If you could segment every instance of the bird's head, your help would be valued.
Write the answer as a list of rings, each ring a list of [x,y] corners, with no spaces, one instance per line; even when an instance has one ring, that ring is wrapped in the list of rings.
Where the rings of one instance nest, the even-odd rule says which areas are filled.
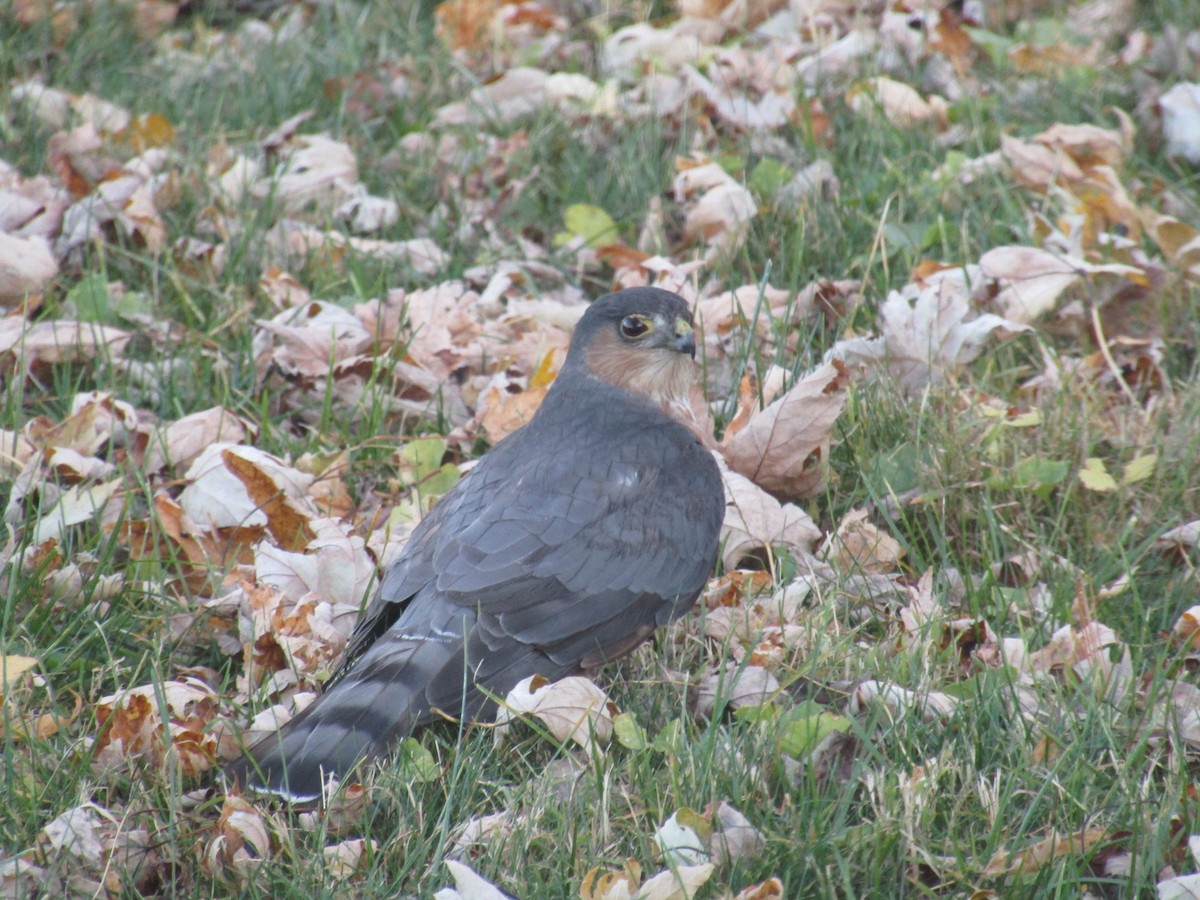
[[[688,392],[696,380],[694,323],[687,303],[677,295],[661,289],[645,287],[628,289],[602,297],[591,304],[578,323],[568,352],[567,365],[581,367],[588,375],[655,400],[669,408],[688,405]]]

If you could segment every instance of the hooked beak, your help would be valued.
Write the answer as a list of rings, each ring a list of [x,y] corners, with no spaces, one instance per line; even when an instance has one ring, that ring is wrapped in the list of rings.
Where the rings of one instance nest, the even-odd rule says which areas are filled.
[[[686,353],[693,359],[695,358],[696,348],[694,333],[694,328],[691,323],[681,317],[675,321],[675,336],[674,347],[678,352]]]

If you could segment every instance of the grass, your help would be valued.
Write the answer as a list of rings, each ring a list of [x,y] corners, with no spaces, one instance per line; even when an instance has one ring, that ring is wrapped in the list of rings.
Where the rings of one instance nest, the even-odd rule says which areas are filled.
[[[996,634],[1043,647],[1086,592],[1094,615],[1125,641],[1137,689],[1118,696],[1075,674],[1027,688],[1004,669],[963,668],[958,645],[937,635],[901,647],[896,598],[869,598],[848,581],[804,610],[804,641],[779,670],[788,696],[841,716],[856,685],[870,678],[960,698],[946,718],[868,706],[813,765],[783,753],[787,703],[756,721],[729,714],[699,719],[664,672],[698,673],[724,652],[683,622],[599,680],[647,732],[646,746],[615,748],[589,765],[526,726],[499,752],[488,729],[430,728],[376,776],[370,802],[336,833],[329,821],[307,831],[289,812],[272,812],[273,854],[248,878],[204,861],[224,797],[195,793],[211,782],[139,765],[127,774],[96,773],[91,766],[99,698],[204,666],[228,693],[243,666],[202,629],[174,627],[217,583],[182,582],[183,559],[133,560],[120,532],[87,525],[67,531],[58,554],[81,568],[78,586],[51,586],[62,561],[19,558],[31,545],[29,529],[66,485],[0,483],[11,538],[0,583],[0,650],[37,657],[40,677],[0,705],[0,862],[30,851],[60,890],[85,890],[75,857],[49,852],[40,833],[51,819],[84,802],[110,811],[153,848],[149,866],[112,857],[110,893],[124,897],[427,895],[450,880],[443,867],[459,822],[504,809],[522,816],[508,836],[473,850],[471,867],[518,897],[575,897],[588,870],[637,858],[651,874],[660,867],[650,835],[673,811],[730,801],[767,837],[763,854],[721,868],[702,897],[780,877],[787,897],[935,897],[990,891],[1035,897],[1148,895],[1165,865],[1191,871],[1184,838],[1200,830],[1193,743],[1160,718],[1172,678],[1195,684],[1192,654],[1163,637],[1196,598],[1195,572],[1154,547],[1163,530],[1200,517],[1196,335],[1200,298],[1194,284],[1171,280],[1156,304],[1173,400],[1158,416],[1129,412],[1102,389],[1068,388],[1037,401],[1041,425],[1010,429],[963,402],[967,395],[1031,405],[1019,385],[1043,369],[1039,345],[1082,354],[1076,340],[1040,329],[981,358],[954,384],[910,399],[883,380],[855,383],[838,426],[827,489],[806,508],[827,529],[864,504],[905,550],[904,575],[959,573],[955,615],[986,620]],[[401,137],[427,128],[439,106],[459,98],[479,80],[434,37],[431,3],[315,6],[313,23],[286,42],[235,52],[203,77],[178,60],[165,68],[119,4],[85,8],[68,40],[0,14],[0,77],[5,87],[30,78],[167,118],[177,130],[178,200],[165,215],[170,238],[203,233],[214,199],[205,170],[214,143],[251,144],[292,114],[313,110],[304,132],[326,131],[351,143],[371,192],[397,200],[404,214],[382,238],[433,237],[452,257],[438,277],[362,257],[335,268],[318,256],[291,270],[315,297],[345,305],[459,276],[476,264],[519,254],[518,237],[548,244],[570,203],[600,205],[633,243],[650,198],[669,194],[676,159],[700,144],[747,181],[765,155],[742,133],[697,131],[694,121],[577,121],[545,112],[499,128],[465,132],[464,195],[430,157],[389,158]],[[264,239],[276,216],[270,200],[239,209],[224,271],[214,276],[122,240],[91,246],[49,286],[39,319],[69,315],[76,286],[94,274],[142,295],[165,331],[139,327],[128,356],[171,367],[146,384],[104,359],[17,376],[4,364],[0,427],[18,432],[39,416],[59,423],[77,393],[100,389],[168,421],[220,403],[258,425],[257,447],[286,456],[351,450],[353,499],[365,503],[396,477],[385,447],[399,423],[380,406],[324,410],[305,426],[260,390],[251,344],[253,322],[275,312],[255,286],[269,258]],[[789,213],[764,205],[743,248],[713,271],[730,286],[762,281],[798,290],[815,277],[860,279],[865,303],[843,322],[797,335],[801,356],[779,362],[806,371],[846,329],[873,330],[878,304],[925,257],[972,262],[991,246],[1032,242],[1028,212],[1038,201],[1006,178],[986,178],[964,189],[929,177],[948,156],[929,129],[893,129],[853,113],[835,90],[822,97],[832,121],[832,146],[792,128],[780,132],[797,161],[830,160],[841,192]],[[1029,135],[1058,122],[1112,123],[1109,106],[1131,111],[1139,96],[1122,71],[1099,66],[1042,79],[984,62],[974,72],[980,87],[951,105],[951,120],[967,126],[966,156],[991,152],[1002,134]],[[26,176],[48,172],[47,128],[6,99],[2,157]],[[1124,177],[1196,204],[1195,172],[1165,159],[1144,128]],[[1085,490],[1074,477],[1087,458],[1103,458],[1112,472],[1147,451],[1160,454],[1153,476],[1104,495]],[[999,873],[986,871],[995,854],[1092,829],[1104,834],[1093,847]],[[586,44],[643,15],[670,16],[664,4],[615,4],[603,13],[572,12],[568,37]],[[392,65],[409,77],[410,95],[362,115],[348,85]],[[347,835],[378,841],[350,887],[335,878],[321,850]],[[111,447],[97,453],[128,468],[125,521],[148,520],[155,488]],[[1200,27],[1193,3],[1142,3],[1148,29]],[[592,297],[608,289],[609,270],[580,271],[553,253],[549,260]],[[1066,463],[1067,478],[1031,487],[1009,476],[1027,463]],[[182,50],[200,50],[217,35],[199,14],[176,24]],[[461,227],[474,202],[493,206],[494,241],[478,221]],[[1038,569],[1022,576],[1005,561],[1032,550]],[[538,173],[514,201],[504,199],[513,178]],[[98,595],[102,575],[125,579],[116,595]],[[563,68],[598,74],[584,52]],[[671,207],[667,235],[681,239],[681,213]],[[918,498],[887,515],[890,497],[909,492]],[[1122,575],[1131,577],[1124,593],[1100,592]],[[44,714],[42,734],[19,730]]]

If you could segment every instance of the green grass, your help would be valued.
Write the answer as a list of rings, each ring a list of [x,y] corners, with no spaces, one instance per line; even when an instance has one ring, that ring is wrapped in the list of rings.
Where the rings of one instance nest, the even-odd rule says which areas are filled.
[[[1034,651],[1074,617],[1073,602],[1128,574],[1127,591],[1095,600],[1092,613],[1127,644],[1135,689],[1117,697],[1070,674],[1019,690],[1009,669],[963,668],[954,642],[901,646],[897,599],[865,597],[849,579],[810,602],[801,620],[807,638],[777,672],[786,690],[775,716],[698,718],[667,670],[701,676],[723,649],[681,623],[598,680],[647,732],[650,747],[615,746],[588,766],[526,725],[499,751],[487,729],[430,728],[408,747],[413,757],[380,768],[369,803],[335,834],[324,824],[305,831],[290,812],[271,813],[272,854],[248,879],[204,861],[224,795],[194,793],[213,782],[139,764],[126,774],[98,773],[91,767],[98,699],[124,688],[168,680],[186,667],[210,666],[218,693],[231,694],[242,668],[202,626],[179,632],[179,616],[219,591],[219,570],[203,585],[183,581],[183,559],[134,560],[120,532],[87,525],[67,530],[57,560],[21,560],[33,522],[53,504],[52,484],[25,493],[0,478],[9,545],[0,550],[0,652],[36,656],[41,679],[11,692],[0,706],[0,863],[30,851],[51,885],[79,874],[72,856],[47,852],[40,831],[61,812],[91,802],[148,837],[154,862],[139,875],[114,858],[113,896],[427,896],[450,880],[443,866],[459,823],[505,809],[524,817],[507,837],[475,849],[470,865],[518,897],[575,898],[588,870],[637,859],[649,875],[661,868],[650,836],[673,811],[730,801],[767,837],[762,855],[719,868],[701,897],[718,897],[778,875],[787,897],[944,897],[989,890],[1018,897],[1148,896],[1164,866],[1191,871],[1185,836],[1200,829],[1194,748],[1160,719],[1172,678],[1195,684],[1194,659],[1164,636],[1196,598],[1195,571],[1153,546],[1162,531],[1200,516],[1196,330],[1200,301],[1195,285],[1172,278],[1154,300],[1172,401],[1139,422],[1102,387],[1031,399],[1019,386],[1043,369],[1039,344],[1082,355],[1093,349],[1043,329],[989,352],[951,385],[908,398],[882,379],[856,382],[836,430],[827,489],[805,507],[828,530],[850,510],[873,506],[872,521],[906,549],[901,572],[914,584],[926,570],[961,575],[952,617],[985,619],[999,637],[1022,637]],[[155,63],[156,44],[137,39],[128,11],[96,3],[66,41],[0,13],[0,155],[27,177],[48,173],[47,129],[7,97],[10,85],[32,78],[168,119],[176,129],[177,201],[163,213],[170,239],[203,233],[214,201],[205,171],[214,143],[249,147],[288,117],[311,109],[304,133],[326,132],[351,144],[369,190],[399,202],[402,218],[379,238],[433,237],[452,257],[437,277],[361,257],[334,268],[319,256],[288,269],[318,298],[349,307],[399,287],[418,290],[495,259],[520,257],[519,237],[549,245],[571,203],[601,206],[633,244],[651,196],[663,196],[671,241],[682,237],[682,213],[667,199],[678,158],[699,138],[694,121],[578,121],[547,111],[503,127],[462,132],[469,201],[494,204],[494,236],[460,225],[469,205],[431,158],[389,156],[403,136],[427,129],[436,112],[487,76],[452,60],[433,33],[432,4],[337,4],[316,6],[312,25],[287,42],[239,52],[204,78]],[[326,403],[304,424],[259,385],[251,344],[254,321],[275,314],[256,284],[268,260],[264,237],[278,216],[270,200],[236,209],[225,270],[214,276],[120,239],[90,248],[47,289],[39,319],[68,317],[80,283],[93,275],[140,293],[162,331],[119,317],[105,321],[136,332],[126,356],[170,368],[142,382],[105,360],[42,368],[23,379],[3,361],[0,427],[19,432],[38,416],[61,422],[75,393],[102,390],[168,421],[221,403],[258,425],[257,447],[288,457],[350,450],[353,500],[364,505],[390,488],[401,421],[376,402],[349,411]],[[797,290],[816,277],[860,279],[865,303],[841,323],[800,327],[797,355],[772,360],[803,373],[848,329],[872,331],[879,302],[924,258],[971,263],[992,246],[1033,242],[1027,213],[1040,202],[1002,176],[964,187],[936,183],[929,174],[948,157],[930,129],[901,130],[854,114],[836,89],[821,94],[833,126],[833,146],[816,143],[799,127],[779,131],[796,161],[830,160],[841,192],[794,213],[774,209],[767,195],[743,248],[711,271],[728,286],[762,281]],[[966,156],[994,151],[1002,134],[1029,136],[1058,121],[1112,125],[1111,105],[1131,112],[1140,96],[1124,72],[1101,66],[1048,80],[980,62],[979,89],[952,104],[951,120],[967,127]],[[805,700],[841,716],[856,684],[873,679],[960,698],[945,718],[868,707],[817,765],[790,760],[781,748],[787,706]],[[1196,172],[1166,159],[1144,128],[1122,182],[1143,186],[1142,204],[1168,190],[1197,209]],[[1010,874],[986,874],[992,855],[1090,829],[1107,833],[1097,846]],[[1152,477],[1105,495],[1087,491],[1075,477],[1087,458],[1103,458],[1111,472],[1150,451],[1160,455]],[[628,4],[601,13],[571,12],[569,37],[589,46],[627,21],[671,15],[669,4]],[[361,73],[381,78],[390,64],[410,78],[411,93],[360,116],[347,86]],[[747,181],[765,155],[747,136],[721,129],[702,148]],[[156,488],[117,447],[97,451],[127,473],[124,521],[150,521]],[[379,842],[353,882],[336,881],[321,850],[347,836]],[[1009,429],[964,403],[973,394],[1040,409],[1042,425]],[[1200,28],[1194,3],[1141,3],[1148,30]],[[609,289],[611,270],[578,271],[562,253],[547,259],[591,297]],[[1027,462],[1068,465],[1066,477],[1037,491],[1007,477]],[[198,50],[215,36],[202,14],[176,23],[179,47]],[[47,588],[63,561],[81,566],[78,591]],[[1005,560],[1032,550],[1040,560],[1033,579],[1019,576]],[[17,731],[42,714],[57,725],[40,736]],[[600,75],[582,51],[562,69]],[[124,576],[118,593],[99,597],[100,576]],[[538,172],[515,200],[504,193],[515,177]],[[1103,868],[1112,852],[1126,857],[1123,872]],[[376,377],[385,378],[395,355],[381,355]],[[915,497],[886,514],[895,495]],[[217,19],[233,32],[244,18]]]

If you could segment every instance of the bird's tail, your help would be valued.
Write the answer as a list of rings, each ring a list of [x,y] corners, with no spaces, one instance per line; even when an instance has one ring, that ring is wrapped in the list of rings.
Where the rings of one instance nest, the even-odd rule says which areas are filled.
[[[440,684],[445,689],[448,678],[463,684],[464,654],[462,639],[452,640],[408,639],[402,634],[387,633],[367,650],[348,673],[304,711],[225,768],[227,779],[249,789],[275,794],[296,803],[318,802],[330,777],[343,781],[356,765],[387,753],[396,740],[430,717],[430,686]]]

